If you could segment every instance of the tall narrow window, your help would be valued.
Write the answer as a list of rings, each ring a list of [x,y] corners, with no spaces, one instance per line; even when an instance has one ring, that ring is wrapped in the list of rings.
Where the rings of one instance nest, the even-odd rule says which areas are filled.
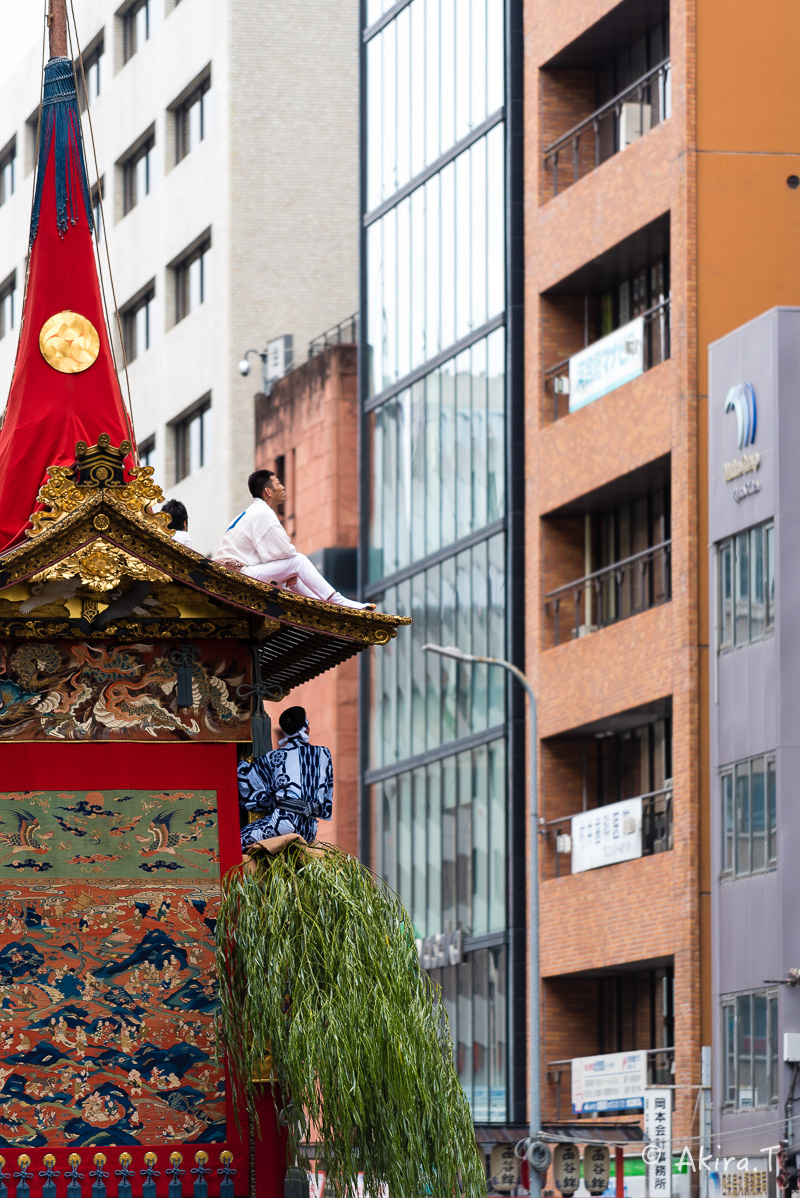
[[[720,774],[722,839],[721,852],[721,874],[744,876],[776,868],[776,831],[777,813],[775,759],[773,755],[761,755],[727,768]]]
[[[175,109],[176,131],[176,162],[180,161],[196,148],[207,135],[209,130],[211,106],[210,77],[208,77]]]
[[[92,208],[94,231],[96,240],[98,245],[102,243],[104,235],[103,220],[103,212],[101,202],[101,196],[104,192],[105,181],[102,177],[92,188]]]
[[[774,522],[754,526],[719,544],[717,549],[719,606],[718,645],[720,651],[760,639],[774,630],[775,615],[774,536]]]
[[[126,215],[151,192],[153,182],[153,175],[155,139],[152,134],[123,162],[123,210]]]
[[[16,140],[6,149],[0,158],[0,205],[6,202],[15,191],[16,181]]]
[[[104,41],[102,38],[90,52],[83,57],[83,72],[81,72],[80,62],[76,64],[76,73],[78,81],[78,93],[81,111],[85,110],[87,103],[93,104],[101,93],[104,85]]]
[[[778,1102],[778,1007],[777,994],[768,990],[736,995],[722,1001],[724,1058],[723,1102],[728,1106],[740,1110],[768,1107]]]
[[[201,404],[174,425],[175,439],[176,483],[180,481],[206,464],[210,460],[211,438],[211,398],[203,400]]]
[[[156,463],[156,436],[151,436],[142,443],[139,448],[139,462],[141,466],[155,467]]]
[[[152,338],[155,289],[151,287],[123,312],[123,331],[127,361],[132,362],[150,347]]]
[[[15,326],[17,317],[16,282],[16,276],[14,272],[0,287],[0,339],[6,336]]]
[[[125,13],[123,19],[123,54],[124,62],[128,61],[135,53],[141,49],[150,36],[151,28],[151,15],[150,0],[138,0]]]
[[[176,322],[181,320],[194,311],[209,298],[211,283],[211,243],[210,239],[204,241],[175,267]]]

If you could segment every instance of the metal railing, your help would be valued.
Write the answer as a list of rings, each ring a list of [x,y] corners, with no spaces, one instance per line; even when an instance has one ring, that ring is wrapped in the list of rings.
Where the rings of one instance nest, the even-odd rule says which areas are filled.
[[[674,1047],[667,1047],[644,1050],[647,1054],[647,1084],[651,1086],[668,1086],[674,1084]],[[568,1088],[568,1097],[571,1089],[571,1072],[572,1058],[547,1062],[547,1079],[555,1085],[556,1112],[555,1119],[561,1120],[562,1074],[569,1069]],[[601,1119],[606,1117],[608,1112],[588,1112],[584,1117],[588,1119]],[[582,1115],[570,1113],[570,1118],[579,1119]]]
[[[358,338],[359,313],[355,313],[310,341],[308,349],[308,358],[310,359],[321,353],[331,345],[340,344],[357,344]]]
[[[668,57],[652,68],[627,88],[619,93],[550,144],[543,152],[545,170],[552,170],[553,196],[558,195],[560,159],[571,151],[572,177],[565,185],[569,186],[670,116],[671,101],[670,86],[671,64]],[[594,137],[593,147],[587,152],[586,145],[590,132]],[[581,139],[585,142],[582,155]],[[631,128],[624,127],[630,121]]]
[[[635,797],[642,800],[642,857],[673,850],[673,786],[669,786]],[[571,842],[567,848],[558,830],[570,828],[573,816],[583,812],[577,812],[570,815],[549,820],[542,824],[540,830],[544,839],[548,841],[553,837],[555,848],[555,878],[561,877],[562,872],[572,873],[568,868],[565,872],[561,867],[561,858],[571,858]],[[592,810],[602,811],[602,806]]]
[[[556,647],[561,641],[562,604],[571,603],[572,609],[568,626],[573,640],[667,602],[671,599],[671,538],[546,593],[544,600],[545,617],[552,617],[553,643]]]
[[[667,297],[643,312],[634,314],[644,318],[643,370],[646,371],[670,358],[671,354],[671,299]],[[570,357],[565,357],[543,371],[543,384],[545,399],[552,392],[553,404],[553,422],[569,414],[569,391],[559,390],[558,379],[568,377]]]

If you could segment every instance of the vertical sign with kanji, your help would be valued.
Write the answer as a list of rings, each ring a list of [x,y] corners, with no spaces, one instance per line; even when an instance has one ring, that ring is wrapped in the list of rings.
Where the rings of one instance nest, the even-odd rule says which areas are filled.
[[[584,1179],[586,1187],[590,1195],[601,1196],[608,1187],[610,1174],[610,1155],[609,1148],[605,1145],[587,1144],[584,1149]]]
[[[646,1198],[672,1198],[672,1146],[671,1142],[672,1106],[672,1090],[664,1088],[649,1088],[645,1090],[644,1107],[644,1131],[647,1144],[645,1150],[645,1158],[647,1162],[647,1177]]]
[[[560,1143],[555,1148],[553,1155],[553,1171],[555,1188],[566,1198],[570,1198],[578,1188],[580,1181],[580,1155],[578,1147],[572,1143]]]

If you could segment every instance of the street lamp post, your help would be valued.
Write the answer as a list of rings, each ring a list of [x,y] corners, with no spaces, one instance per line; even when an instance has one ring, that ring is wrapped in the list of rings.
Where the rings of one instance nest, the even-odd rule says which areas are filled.
[[[456,647],[425,644],[423,650],[467,664],[485,664],[502,668],[514,676],[525,689],[529,701],[530,755],[530,784],[529,789],[531,848],[529,859],[529,916],[530,922],[529,975],[530,1076],[529,1113],[529,1135],[526,1152],[530,1167],[530,1198],[541,1198],[542,1172],[549,1163],[549,1152],[541,1141],[540,1048],[540,993],[538,848],[539,832],[537,766],[537,710],[535,693],[527,676],[514,664],[503,659],[467,654]]]

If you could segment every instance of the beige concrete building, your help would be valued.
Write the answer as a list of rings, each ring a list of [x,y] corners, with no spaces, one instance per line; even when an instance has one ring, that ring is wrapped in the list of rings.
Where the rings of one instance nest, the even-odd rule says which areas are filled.
[[[355,311],[358,305],[357,0],[309,0],[298,6],[270,0],[136,0],[115,10],[107,0],[75,0],[95,141],[113,276],[124,331],[137,440],[165,492],[186,502],[195,548],[212,552],[230,518],[249,500],[245,482],[254,458],[254,394],[261,389],[261,362],[252,356],[249,379],[237,371],[243,353],[288,334],[293,338],[294,363],[304,360],[310,340]],[[40,51],[35,49],[0,89],[0,395],[4,403],[13,368],[23,289],[40,83]],[[84,114],[90,182],[98,179]]]

